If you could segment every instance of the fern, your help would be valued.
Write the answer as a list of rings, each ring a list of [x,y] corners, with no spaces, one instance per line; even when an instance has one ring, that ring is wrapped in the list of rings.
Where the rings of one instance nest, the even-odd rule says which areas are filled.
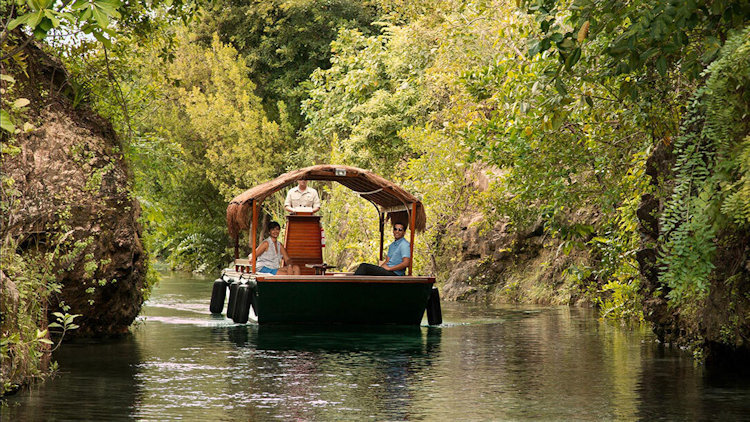
[[[750,90],[750,27],[729,39],[723,49],[721,57],[708,68],[706,85],[695,93],[674,148],[677,160],[673,169],[675,174],[675,187],[661,217],[660,223],[664,243],[660,255],[661,280],[669,289],[668,297],[673,305],[699,300],[709,293],[711,272],[715,269],[714,261],[716,233],[729,224],[747,226],[750,222],[750,143],[748,117],[750,113],[748,97]]]

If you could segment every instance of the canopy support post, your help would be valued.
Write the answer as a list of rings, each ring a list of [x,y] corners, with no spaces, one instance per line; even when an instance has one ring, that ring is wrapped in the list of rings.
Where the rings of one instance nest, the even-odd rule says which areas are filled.
[[[235,260],[239,259],[239,233],[237,233],[237,235],[234,239],[234,258]]]
[[[413,252],[414,248],[415,234],[416,214],[417,206],[417,202],[413,202],[412,207],[410,222],[410,261],[408,269],[408,275],[411,276],[412,274],[412,269],[414,258],[413,260],[414,255]]]
[[[379,210],[378,212],[379,214],[379,222],[380,240],[379,255],[379,259],[378,263],[383,261],[384,239],[384,227],[385,221],[383,212]]]
[[[257,258],[256,253],[257,231],[258,216],[257,211],[257,201],[253,198],[252,205],[252,216],[251,233],[252,241],[251,239],[252,251],[252,273],[256,273],[256,260]]]

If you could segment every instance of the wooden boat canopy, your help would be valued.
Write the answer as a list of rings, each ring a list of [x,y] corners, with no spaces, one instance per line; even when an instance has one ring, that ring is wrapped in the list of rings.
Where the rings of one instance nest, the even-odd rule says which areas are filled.
[[[249,229],[250,216],[253,209],[253,202],[257,206],[267,197],[299,180],[311,180],[334,181],[343,185],[379,207],[381,214],[387,213],[393,221],[414,222],[412,227],[418,231],[423,231],[426,224],[426,217],[423,205],[417,198],[397,185],[370,171],[354,167],[341,165],[317,165],[288,172],[272,180],[254,187],[235,197],[229,204],[227,210],[227,225],[229,233],[232,238],[237,239],[241,230]]]

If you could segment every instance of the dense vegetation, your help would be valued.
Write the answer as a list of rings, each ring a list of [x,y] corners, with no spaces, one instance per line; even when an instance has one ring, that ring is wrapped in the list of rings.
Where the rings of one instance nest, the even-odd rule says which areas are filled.
[[[505,218],[520,232],[541,221],[544,232],[565,253],[584,249],[594,258],[565,272],[608,317],[642,320],[643,303],[658,297],[687,318],[697,318],[715,283],[747,284],[746,253],[717,269],[717,249],[741,246],[750,228],[750,146],[748,110],[750,102],[750,2],[738,0],[595,2],[589,0],[364,2],[341,0],[214,1],[207,5],[174,2],[121,4],[116,0],[73,3],[70,16],[41,1],[19,5],[10,27],[21,24],[39,38],[79,27],[96,38],[52,39],[48,46],[62,57],[74,76],[76,103],[92,108],[115,123],[135,172],[135,190],[143,207],[150,250],[176,267],[211,270],[230,258],[223,217],[227,200],[243,190],[293,168],[327,161],[366,167],[399,182],[422,197],[428,208],[429,229],[419,244],[418,271],[444,274],[460,248],[449,228],[461,213],[481,209],[488,225]],[[323,190],[328,259],[346,265],[374,257],[375,228],[358,217],[373,211],[338,186],[315,186]],[[643,247],[658,249],[656,288],[645,289],[636,252]],[[648,176],[649,157],[661,147],[676,157],[658,181]],[[658,219],[657,237],[643,245],[638,219]],[[21,122],[22,114],[4,96],[3,129],[12,132],[11,121]],[[491,187],[482,193],[472,188],[473,174],[491,172]],[[638,216],[638,207],[645,196],[661,201],[654,214]],[[730,346],[742,345],[741,336],[724,336]],[[745,315],[736,315],[734,331],[745,322]],[[280,196],[268,211],[278,216]]]

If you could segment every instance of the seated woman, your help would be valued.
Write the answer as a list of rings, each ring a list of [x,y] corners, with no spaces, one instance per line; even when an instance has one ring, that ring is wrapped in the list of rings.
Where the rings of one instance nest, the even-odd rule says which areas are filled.
[[[260,243],[256,250],[255,254],[257,258],[256,263],[257,273],[266,273],[274,275],[285,275],[289,274],[296,275],[300,275],[300,268],[296,265],[287,265],[281,268],[281,259],[283,256],[285,263],[290,264],[291,260],[284,246],[277,240],[281,229],[279,223],[272,221],[269,225],[269,237]]]

